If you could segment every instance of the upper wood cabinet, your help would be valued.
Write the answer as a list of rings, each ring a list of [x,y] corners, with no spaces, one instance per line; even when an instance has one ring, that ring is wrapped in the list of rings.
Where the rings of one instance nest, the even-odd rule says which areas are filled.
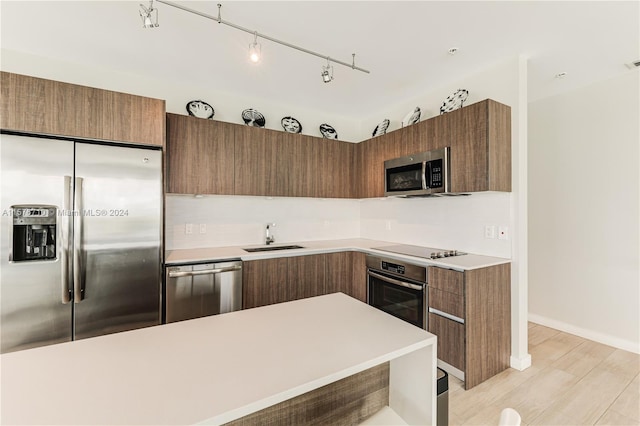
[[[17,74],[0,72],[1,91],[0,110],[0,128],[7,130],[139,144],[164,146],[165,138],[165,101],[38,78]]]
[[[287,138],[283,138],[284,132],[247,126],[235,125],[235,153],[234,157],[235,169],[235,195],[289,196],[289,170],[285,165],[291,164],[293,154],[290,150],[293,142]]]
[[[451,147],[451,191],[455,193],[463,193],[489,191],[511,191],[511,108],[492,100],[485,100],[448,113],[434,117],[418,123],[360,143],[357,149],[356,164],[358,179],[357,198],[383,197],[384,193],[384,161],[411,154],[446,147]]]
[[[170,192],[332,198],[371,198],[384,196],[384,160],[445,147],[451,147],[451,192],[463,193],[487,191],[511,191],[511,152],[510,107],[491,100],[486,100],[356,144],[228,123],[223,131],[223,123],[207,121],[209,127],[196,118],[183,116],[184,124],[172,129],[170,122],[168,128]],[[192,176],[186,179],[207,181],[200,187],[193,184],[175,186],[174,176]],[[176,152],[173,147],[179,150],[189,146],[195,151],[184,153]],[[229,159],[232,142],[234,146],[232,168]],[[200,150],[203,158],[193,160]],[[220,181],[218,186],[212,181]]]
[[[173,114],[167,114],[167,149],[168,171],[168,192],[186,194],[234,194],[234,156],[235,148],[234,141],[236,126],[228,123]]]
[[[485,100],[431,119],[426,130],[426,139],[433,142],[429,149],[436,149],[451,146],[451,192],[511,191],[511,129],[510,120],[511,108],[491,100]]]

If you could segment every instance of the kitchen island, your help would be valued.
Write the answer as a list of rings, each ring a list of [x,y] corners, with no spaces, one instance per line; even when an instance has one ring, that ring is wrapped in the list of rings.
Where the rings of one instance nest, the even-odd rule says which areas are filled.
[[[2,393],[1,398],[1,423],[7,424],[224,424],[266,409],[381,366],[388,362],[388,406],[408,424],[436,424],[436,336],[340,293],[326,295],[252,309],[0,355]]]

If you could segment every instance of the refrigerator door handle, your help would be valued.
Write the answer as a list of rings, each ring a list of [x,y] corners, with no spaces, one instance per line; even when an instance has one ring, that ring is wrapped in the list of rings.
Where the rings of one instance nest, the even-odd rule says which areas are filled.
[[[74,203],[75,207],[74,218],[74,226],[73,263],[74,303],[80,303],[84,298],[85,285],[84,280],[85,275],[83,258],[82,253],[82,238],[83,206],[83,196],[82,194],[83,178],[79,177],[75,177],[75,192]]]
[[[71,301],[71,297],[70,297],[72,290],[70,286],[70,266],[69,261],[70,241],[69,237],[70,235],[72,212],[71,198],[72,188],[72,176],[64,176],[63,212],[60,216],[61,230],[60,260],[61,266],[61,280],[62,284],[61,291],[61,299],[63,304],[67,304]]]

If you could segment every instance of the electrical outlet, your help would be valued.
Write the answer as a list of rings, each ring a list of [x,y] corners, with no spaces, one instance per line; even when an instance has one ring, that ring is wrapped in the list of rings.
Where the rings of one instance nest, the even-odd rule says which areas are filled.
[[[206,234],[206,224],[199,224],[199,233],[202,234]]]
[[[487,239],[495,239],[496,237],[496,226],[494,225],[485,225],[484,232],[484,237]]]
[[[193,224],[185,224],[185,234],[190,235],[188,234],[193,234]]]
[[[506,226],[500,226],[498,229],[498,239],[503,240],[509,240],[509,228]]]

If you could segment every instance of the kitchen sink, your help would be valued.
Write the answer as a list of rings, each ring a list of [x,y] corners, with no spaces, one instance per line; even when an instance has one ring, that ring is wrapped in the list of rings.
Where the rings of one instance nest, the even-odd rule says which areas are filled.
[[[246,248],[242,249],[248,252],[258,252],[273,251],[284,250],[299,249],[304,248],[304,247],[297,245],[288,245],[284,246],[272,246],[253,248]]]

